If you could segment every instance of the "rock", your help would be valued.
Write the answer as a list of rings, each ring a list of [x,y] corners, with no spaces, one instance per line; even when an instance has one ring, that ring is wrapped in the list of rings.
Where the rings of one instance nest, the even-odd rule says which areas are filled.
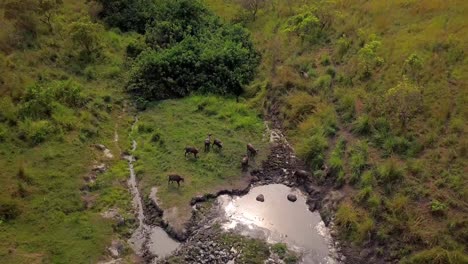
[[[104,156],[107,158],[112,159],[114,157],[110,150],[108,149],[106,149],[102,152],[104,152]]]
[[[292,202],[295,202],[297,200],[297,196],[293,194],[289,194],[287,197],[288,200]]]
[[[107,168],[106,164],[103,163],[99,165],[95,165],[92,170],[100,173],[104,173],[107,169]]]
[[[264,200],[264,195],[263,194],[259,194],[256,198],[256,200],[260,202],[264,202],[265,198]]]
[[[95,144],[96,149],[100,150],[101,151],[105,151],[103,150],[107,149],[105,145],[101,144]]]
[[[119,240],[113,240],[111,245],[108,249],[108,250],[113,258],[118,258],[122,254],[124,250],[124,246],[122,242]]]

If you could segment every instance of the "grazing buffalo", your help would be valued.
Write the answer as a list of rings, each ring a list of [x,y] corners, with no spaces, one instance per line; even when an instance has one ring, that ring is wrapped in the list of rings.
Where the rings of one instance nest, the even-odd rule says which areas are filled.
[[[215,139],[213,143],[213,146],[217,146],[219,148],[217,149],[221,149],[223,148],[223,144],[222,141],[218,140],[220,139]]]
[[[204,145],[205,147],[204,148],[205,152],[208,152],[210,149],[211,142],[211,138],[212,134],[208,134],[208,136],[205,140]]]
[[[179,188],[180,186],[180,182],[184,182],[184,178],[182,176],[175,174],[169,174],[168,177],[168,184],[170,184],[172,182],[177,182],[178,186]]]
[[[242,168],[244,171],[247,170],[249,163],[249,159],[247,155],[245,155],[242,160],[241,162]]]
[[[250,143],[248,143],[247,146],[247,155],[253,157],[257,155],[258,151],[258,150],[254,148],[254,146]]]
[[[309,172],[308,172],[304,170],[298,170],[294,172],[294,176],[298,182],[303,182],[308,180],[310,175]]]
[[[185,157],[187,157],[187,154],[193,154],[196,159],[197,157],[197,153],[198,155],[199,151],[197,148],[193,147],[186,147],[185,150]]]

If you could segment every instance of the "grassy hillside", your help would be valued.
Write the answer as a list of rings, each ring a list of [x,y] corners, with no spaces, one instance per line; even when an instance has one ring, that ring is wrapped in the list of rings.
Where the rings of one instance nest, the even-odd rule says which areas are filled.
[[[0,263],[95,263],[103,256],[113,236],[113,221],[103,219],[99,213],[115,205],[124,212],[131,207],[125,181],[128,175],[125,163],[119,162],[120,148],[127,148],[129,121],[124,110],[126,97],[121,82],[125,80],[125,48],[135,36],[106,30],[89,12],[94,8],[83,1],[50,1],[51,5],[39,5],[39,1],[7,1],[0,3],[0,235]],[[93,166],[102,162],[111,168],[107,173],[98,176],[96,183],[87,184],[84,178],[91,173]],[[113,158],[105,157],[102,152],[92,146],[97,143],[104,144],[112,151]],[[134,218],[129,210],[122,214],[128,219]],[[120,142],[113,142],[116,131],[120,136]],[[89,188],[89,192],[81,192],[82,187]]]
[[[235,100],[209,96],[208,97],[196,96],[184,99],[163,101],[153,105],[141,114],[135,134],[138,148],[135,154],[138,159],[136,169],[140,179],[140,183],[145,193],[149,194],[152,187],[158,187],[157,196],[171,225],[179,229],[188,221],[191,215],[190,202],[193,197],[226,189],[243,189],[247,187],[251,178],[241,169],[241,161],[246,152],[246,144],[251,143],[260,150],[260,154],[254,159],[250,160],[250,169],[257,167],[266,156],[268,148],[268,140],[262,136],[265,130],[262,120],[258,117],[242,103],[236,103]],[[223,148],[220,152],[215,146],[208,152],[204,152],[204,141],[211,132],[213,141],[216,137],[223,142]],[[168,185],[167,178],[169,173],[175,173],[181,175],[186,179],[178,189],[177,184]],[[199,148],[199,159],[194,159],[192,155],[184,158],[184,150],[185,146],[193,146]]]
[[[467,1],[375,1],[353,0],[331,1],[262,1],[257,12],[240,0],[206,0],[212,9],[226,20],[244,23],[251,30],[257,46],[262,52],[261,72],[247,92],[252,106],[267,110],[279,117],[299,153],[310,165],[318,181],[342,189],[347,195],[336,215],[336,221],[344,239],[357,246],[368,246],[392,259],[402,259],[411,263],[463,263],[467,261],[468,221],[467,163],[468,69],[468,35],[465,15],[468,10]],[[324,163],[330,169],[328,174],[323,171]]]

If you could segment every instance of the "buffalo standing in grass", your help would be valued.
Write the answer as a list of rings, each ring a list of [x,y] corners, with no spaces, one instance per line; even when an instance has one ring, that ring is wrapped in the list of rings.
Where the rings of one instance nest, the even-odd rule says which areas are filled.
[[[248,143],[247,146],[247,155],[250,157],[255,157],[258,153],[258,149],[257,149],[250,143]]]
[[[193,147],[186,147],[185,150],[185,157],[187,157],[187,154],[193,154],[195,158],[199,158],[197,156],[199,152],[199,150],[197,148]]]
[[[211,138],[212,134],[208,134],[208,136],[205,140],[204,144],[204,148],[205,152],[209,152],[211,144]]]
[[[175,174],[169,174],[168,177],[168,184],[170,184],[172,182],[177,182],[178,186],[179,188],[180,186],[180,182],[184,182],[184,178],[182,176]]]
[[[222,141],[218,140],[220,139],[215,139],[213,143],[213,146],[217,146],[219,151],[220,150],[223,148],[223,145]]]

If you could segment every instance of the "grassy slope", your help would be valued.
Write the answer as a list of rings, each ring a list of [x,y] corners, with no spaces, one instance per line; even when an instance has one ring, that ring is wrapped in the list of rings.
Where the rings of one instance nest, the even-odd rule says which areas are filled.
[[[209,96],[205,97],[196,96],[184,99],[163,101],[152,105],[144,112],[140,116],[137,128],[134,135],[138,144],[136,155],[138,159],[135,167],[144,193],[148,194],[153,186],[158,187],[158,197],[172,225],[178,228],[190,218],[190,201],[194,196],[215,192],[222,189],[245,188],[248,183],[248,178],[241,170],[240,163],[246,152],[246,144],[250,142],[260,149],[260,154],[250,166],[255,168],[266,155],[268,144],[263,138],[264,128],[262,121],[242,103],[236,103],[235,100]],[[208,153],[204,153],[204,141],[209,133],[213,133],[213,138],[219,138],[225,146],[221,152],[214,148]],[[176,184],[168,185],[167,180],[167,173],[176,173],[185,176],[185,181],[179,189]],[[185,146],[196,146],[200,151],[200,158],[196,160],[191,156],[185,160],[184,153]],[[160,136],[158,141],[152,140],[156,135]]]
[[[262,68],[257,81],[248,91],[249,95],[257,95],[250,103],[257,106],[268,105],[273,97],[281,106],[281,116],[292,140],[305,159],[313,148],[315,153],[309,162],[317,162],[316,157],[323,156],[327,164],[334,169],[334,182],[345,185],[344,190],[349,194],[338,215],[345,238],[358,245],[365,243],[370,236],[381,251],[398,259],[413,254],[413,260],[420,261],[437,258],[443,263],[450,258],[457,263],[466,253],[466,239],[468,232],[467,213],[467,122],[468,76],[465,70],[468,66],[467,52],[468,36],[465,15],[468,9],[467,1],[372,1],[348,0],[335,2],[322,9],[333,18],[331,26],[324,31],[326,41],[315,44],[303,41],[283,31],[287,19],[300,11],[302,5],[311,5],[321,1],[272,1],[260,10],[256,21],[245,21],[263,55]],[[413,53],[422,59],[422,65],[416,85],[423,91],[423,110],[414,117],[403,131],[393,118],[392,114],[381,111],[386,102],[383,97],[388,89],[394,87],[403,79],[405,60]],[[384,59],[383,65],[372,70],[370,78],[364,80],[359,62],[359,50],[374,37],[382,43],[376,54]],[[237,19],[240,8],[236,6],[236,1],[206,0],[212,9],[227,20]],[[346,142],[343,150],[334,148],[340,137]],[[382,124],[389,126],[390,132],[383,133],[378,127]],[[442,213],[436,212],[437,202],[442,203]],[[396,185],[387,182],[389,177],[398,179]],[[309,79],[301,77],[300,71],[308,72]],[[265,98],[267,88],[271,97]],[[344,49],[343,39],[349,44]],[[397,237],[393,234],[406,234]],[[333,78],[330,72],[336,72]]]
[[[14,107],[21,108],[17,104],[23,93],[25,87],[39,81],[46,83],[59,79],[69,79],[81,86],[83,96],[90,100],[83,108],[72,109],[70,114],[62,118],[70,123],[70,128],[49,134],[43,143],[33,145],[18,138],[19,126],[23,121],[15,114],[14,121],[0,123],[5,130],[0,145],[0,201],[13,201],[22,212],[16,219],[8,221],[0,221],[0,263],[96,263],[106,252],[106,248],[114,235],[111,222],[102,218],[99,213],[115,205],[126,211],[130,209],[130,196],[126,189],[125,180],[128,176],[125,162],[105,159],[100,151],[95,150],[92,144],[101,143],[109,147],[114,155],[118,158],[120,148],[127,148],[129,122],[123,111],[123,101],[125,97],[121,89],[122,74],[121,69],[124,63],[124,49],[133,36],[125,36],[105,30],[100,36],[105,54],[98,62],[93,62],[86,65],[74,65],[71,61],[66,62],[66,55],[70,48],[66,38],[61,37],[65,26],[72,22],[88,16],[88,6],[82,1],[65,1],[54,20],[55,34],[50,34],[38,23],[38,36],[31,47],[6,49],[0,52],[0,57],[6,61],[8,68],[3,68],[3,85],[1,89],[2,99],[12,99]],[[89,173],[94,163],[103,161],[112,167],[111,171],[100,176],[91,193],[94,206],[90,209],[85,208],[80,189],[85,183],[83,177]],[[121,142],[117,144],[113,142],[115,128],[119,132]],[[25,177],[17,176],[21,166],[25,170]],[[85,131],[94,130],[96,135],[88,136]],[[52,55],[57,55],[58,60],[54,61],[47,59]],[[6,43],[6,36],[2,35],[2,44]],[[50,119],[51,124],[55,125],[56,119]],[[133,218],[127,212],[126,217]]]

